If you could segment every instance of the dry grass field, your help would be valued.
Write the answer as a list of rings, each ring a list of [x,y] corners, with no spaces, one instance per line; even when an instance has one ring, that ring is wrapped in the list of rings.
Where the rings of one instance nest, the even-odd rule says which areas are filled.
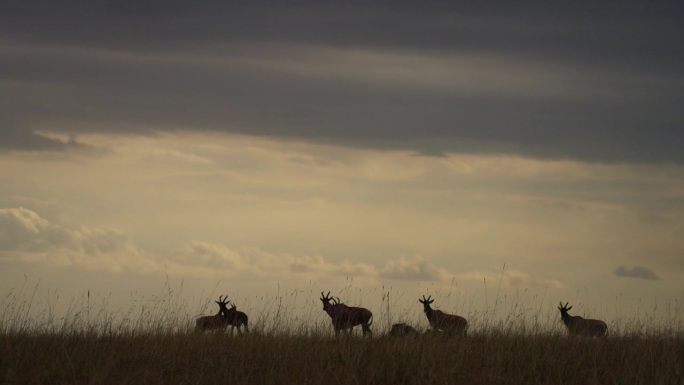
[[[391,384],[684,384],[684,340],[680,337],[650,336],[646,337],[570,338],[563,335],[532,335],[498,334],[493,332],[459,339],[419,338],[394,339],[385,337],[371,339],[345,338],[336,341],[327,336],[264,335],[255,333],[241,337],[220,333],[153,333],[145,335],[46,334],[16,334],[0,336],[0,379],[6,384]]]
[[[192,331],[193,318],[182,311],[168,311],[179,303],[163,300],[146,310],[134,309],[117,317],[101,309],[96,311],[77,302],[64,318],[51,319],[49,310],[41,322],[27,315],[32,303],[19,296],[7,296],[0,309],[0,384],[360,384],[684,384],[684,333],[681,327],[641,330],[633,325],[631,329],[612,333],[604,338],[569,337],[563,328],[547,329],[506,328],[502,322],[486,328],[472,328],[466,338],[442,338],[438,336],[388,337],[381,326],[375,323],[373,339],[362,339],[359,332],[334,340],[329,320],[322,318],[319,324],[299,329],[283,322],[259,323],[259,319],[296,319],[293,313],[280,314],[277,307],[257,316],[254,332],[244,335],[216,332],[196,333]],[[318,306],[309,305],[311,312],[323,313]],[[558,326],[558,319],[550,320]]]

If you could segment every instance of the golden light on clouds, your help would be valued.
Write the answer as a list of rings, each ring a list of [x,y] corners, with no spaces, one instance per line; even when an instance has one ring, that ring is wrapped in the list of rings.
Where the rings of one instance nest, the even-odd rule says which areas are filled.
[[[125,275],[131,281],[166,275],[193,280],[196,289],[204,290],[220,282],[230,288],[249,287],[252,292],[272,290],[274,284],[298,289],[315,281],[333,290],[345,287],[351,276],[356,285],[368,288],[390,285],[411,298],[428,287],[464,290],[480,300],[485,281],[509,294],[522,289],[548,293],[546,299],[567,298],[603,307],[614,295],[677,300],[683,293],[678,278],[684,269],[682,261],[684,217],[684,171],[680,167],[612,165],[559,161],[544,161],[505,156],[452,155],[431,158],[404,151],[376,151],[252,137],[197,133],[139,136],[83,135],[77,139],[87,147],[52,158],[36,153],[2,153],[0,263],[10,267],[1,273],[4,291],[18,284],[17,270],[33,277],[47,265],[70,272],[67,276],[86,274]],[[662,278],[637,288],[625,281],[634,275],[613,273],[618,266],[640,266],[635,271],[652,271]],[[112,290],[125,290],[123,284],[111,283]],[[60,283],[85,290],[75,281]]]

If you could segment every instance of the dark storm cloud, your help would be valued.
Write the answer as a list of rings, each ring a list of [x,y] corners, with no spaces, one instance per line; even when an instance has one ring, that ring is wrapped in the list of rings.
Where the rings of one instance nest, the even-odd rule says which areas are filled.
[[[660,278],[651,270],[647,268],[640,266],[627,267],[625,266],[619,266],[613,273],[618,277],[628,278],[632,278],[650,280],[659,280]]]
[[[682,5],[654,2],[595,2],[563,4],[540,3],[459,6],[444,2],[299,2],[285,5],[279,2],[153,2],[125,1],[97,2],[21,1],[0,4],[0,86],[4,89],[0,114],[16,123],[0,129],[0,138],[6,147],[22,148],[17,126],[35,141],[34,129],[76,132],[98,130],[200,129],[286,137],[356,146],[411,149],[431,155],[451,152],[508,153],[545,158],[568,158],[610,162],[684,161],[684,108],[683,9]],[[311,53],[319,50],[345,53],[370,52],[389,56],[378,67],[364,73],[364,62],[336,64]],[[433,88],[400,77],[383,83],[383,63],[391,66],[407,57],[427,58],[425,62],[398,63],[423,78],[438,77]],[[471,67],[464,68],[467,83],[441,87],[440,82],[457,73],[459,62],[450,60],[464,55],[482,58],[490,72]],[[445,61],[433,67],[429,58]],[[439,78],[439,65],[449,69]],[[510,73],[492,73],[510,67]]]
[[[36,134],[30,130],[6,126],[0,130],[0,151],[7,150],[40,151],[47,150],[64,150],[67,146],[64,142]]]

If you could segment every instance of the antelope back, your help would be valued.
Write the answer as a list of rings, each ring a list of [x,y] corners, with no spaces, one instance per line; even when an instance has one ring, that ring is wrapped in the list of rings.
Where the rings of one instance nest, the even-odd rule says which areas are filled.
[[[220,329],[225,327],[226,325],[225,319],[223,315],[215,315],[211,316],[206,316],[200,317],[196,320],[196,324],[195,329],[199,331]]]
[[[404,323],[399,323],[397,324],[393,324],[389,333],[390,336],[400,336],[419,335],[418,331],[411,326]]]

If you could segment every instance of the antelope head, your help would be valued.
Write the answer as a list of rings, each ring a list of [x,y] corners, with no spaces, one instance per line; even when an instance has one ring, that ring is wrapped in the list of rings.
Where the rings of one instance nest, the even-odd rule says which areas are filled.
[[[430,306],[434,301],[433,298],[432,300],[430,295],[426,299],[424,295],[422,299],[419,299],[419,302],[423,304],[424,308],[424,312],[427,313],[433,310],[432,309]]]
[[[219,301],[215,301],[219,306],[219,313],[217,314],[224,314],[228,312],[227,306],[230,302],[231,301],[226,301],[227,299],[227,295],[222,298],[223,297],[219,296]]]
[[[566,304],[564,306],[561,301],[559,304],[560,305],[558,308],[561,314],[561,318],[564,320],[568,318],[566,317],[569,317],[568,311],[573,308],[571,307],[573,306],[568,307],[569,302],[566,302]]]
[[[327,310],[326,311],[332,306],[334,306],[329,302],[332,300],[334,301],[332,297],[330,297],[330,292],[329,292],[326,294],[325,295],[322,291],[320,300],[322,301],[323,305],[323,310]]]

